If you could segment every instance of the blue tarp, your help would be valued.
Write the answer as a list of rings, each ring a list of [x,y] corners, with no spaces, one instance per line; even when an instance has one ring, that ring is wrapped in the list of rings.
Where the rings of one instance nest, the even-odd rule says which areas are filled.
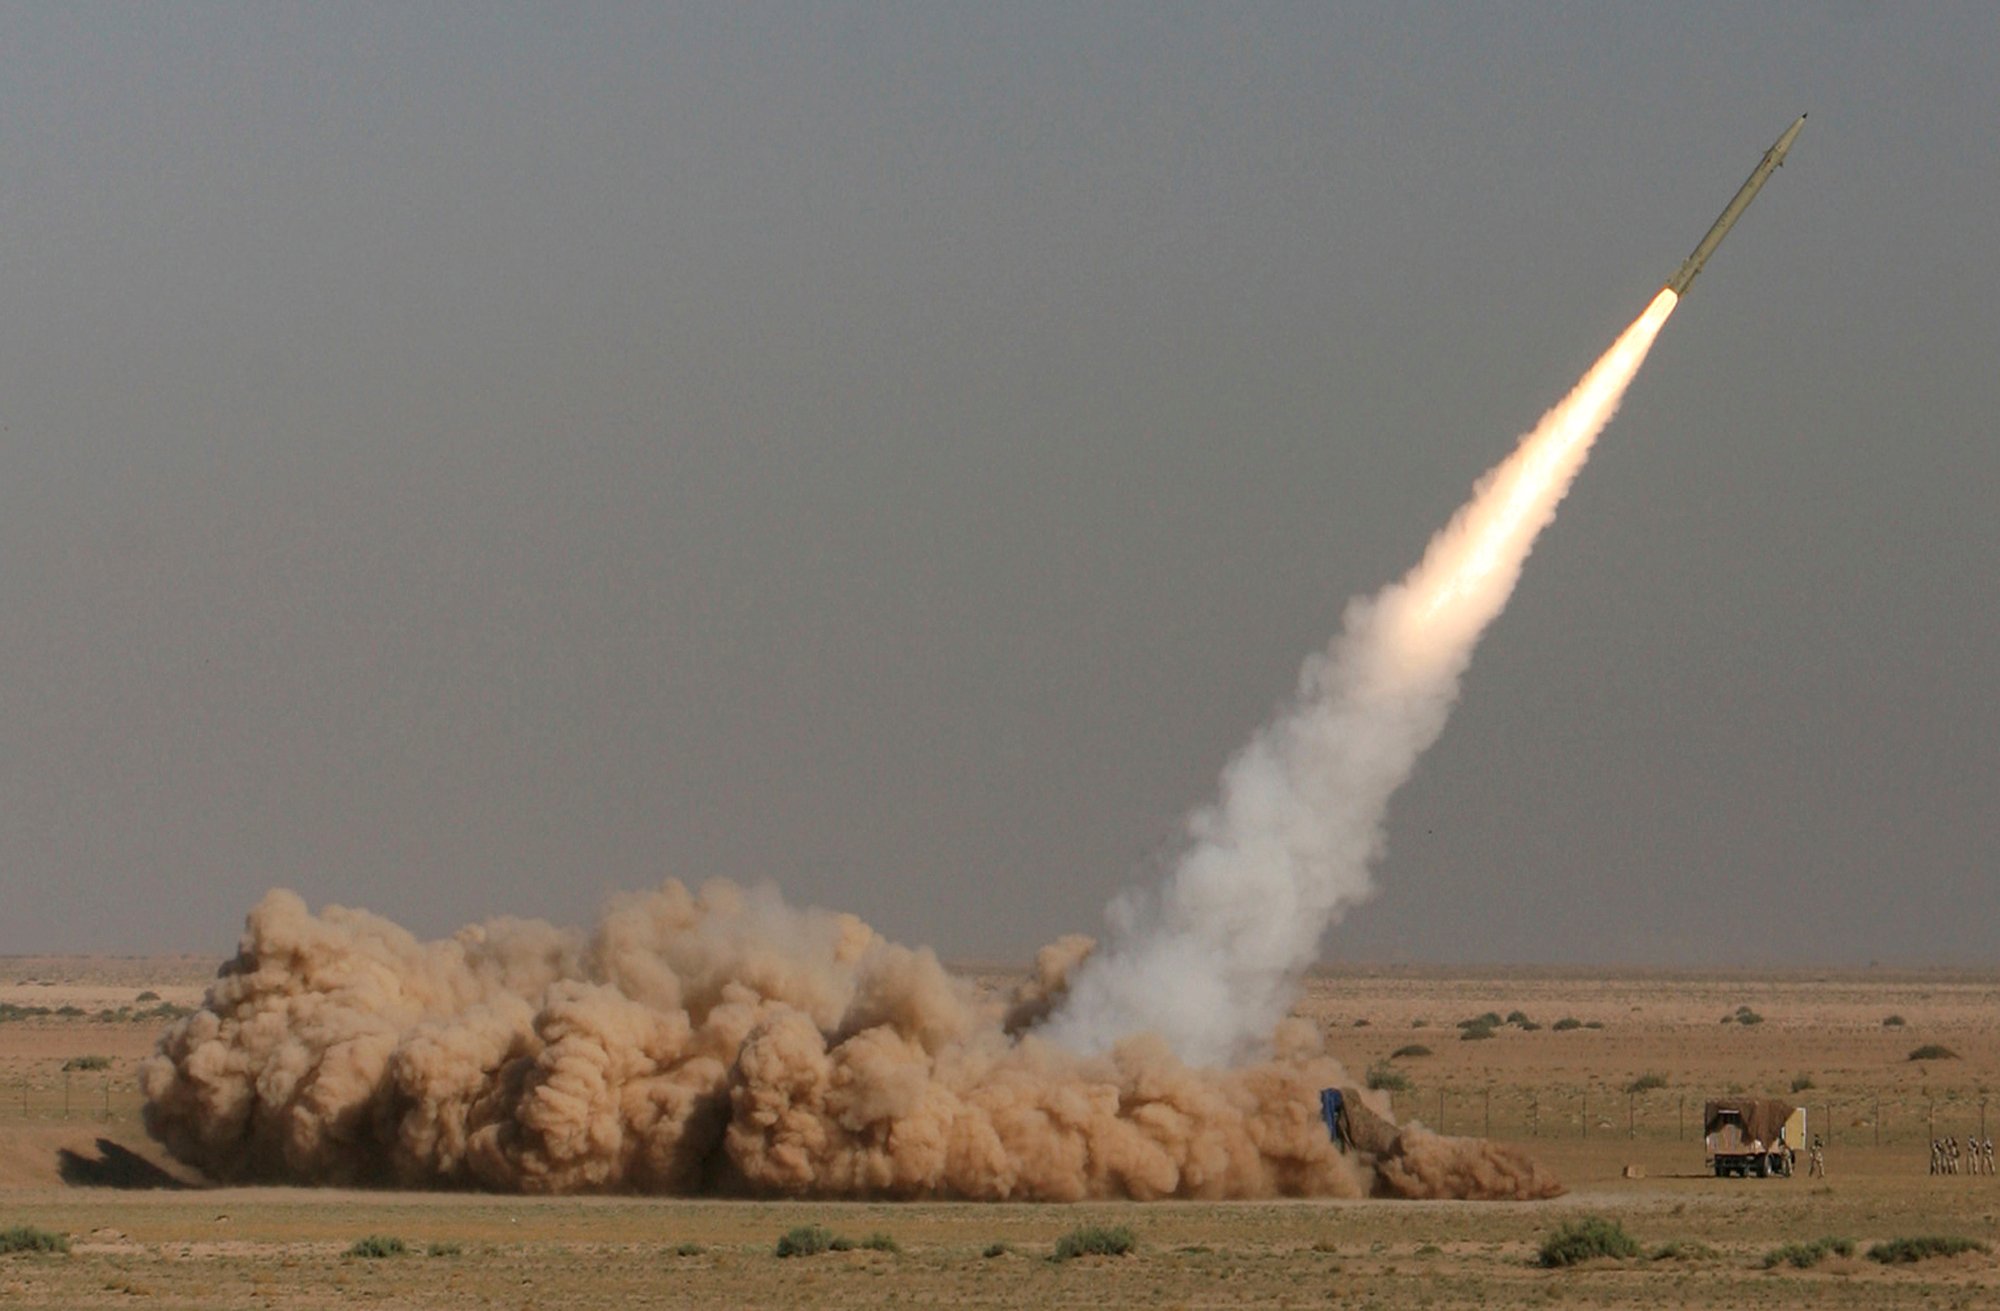
[[[1320,1105],[1322,1117],[1332,1140],[1345,1152],[1348,1146],[1348,1140],[1342,1124],[1344,1096],[1339,1089],[1329,1087],[1320,1090]]]

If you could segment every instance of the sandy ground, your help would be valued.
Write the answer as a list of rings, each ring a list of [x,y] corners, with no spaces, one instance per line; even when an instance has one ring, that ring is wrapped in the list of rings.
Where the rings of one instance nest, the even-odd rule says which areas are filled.
[[[74,1017],[0,1022],[0,1230],[26,1224],[68,1236],[68,1256],[0,1255],[0,1305],[11,1307],[634,1306],[1298,1306],[1354,1303],[1375,1307],[1648,1306],[1978,1307],[2000,1305],[2000,1257],[1976,1254],[1891,1268],[1855,1255],[1803,1270],[1762,1264],[1774,1247],[1834,1235],[1869,1243],[1913,1234],[1961,1234],[2000,1246],[2000,1178],[1927,1176],[1928,1133],[1976,1134],[2000,1075],[2000,974],[1685,975],[1543,971],[1338,972],[1313,980],[1300,1011],[1321,1023],[1357,1075],[1373,1066],[1405,1081],[1398,1113],[1519,1142],[1561,1173],[1572,1191],[1551,1203],[1280,1203],[1051,1206],[891,1205],[208,1189],[153,1149],[140,1128],[132,1074],[157,1026]],[[1702,1097],[1733,1090],[1780,1094],[1803,1080],[1815,1131],[1832,1132],[1830,1180],[1716,1180],[1705,1173],[1695,1123]],[[188,1001],[213,963],[25,961],[0,961],[0,1001],[46,1006],[59,988],[89,1012],[130,1004],[139,990]],[[1641,1258],[1550,1272],[1532,1261],[1549,1231],[1584,1214],[1613,1217],[1644,1246]],[[856,1239],[886,1233],[900,1250],[777,1259],[777,1237],[807,1223]],[[1138,1241],[1130,1256],[1050,1261],[1061,1234],[1084,1224],[1126,1225]],[[1457,1020],[1520,1011],[1539,1029],[1503,1025],[1492,1040],[1461,1040]],[[345,1254],[369,1233],[402,1238],[410,1254],[375,1261]],[[1953,1049],[1953,1059],[1912,1062],[1908,1053],[1927,1042]],[[62,1069],[81,1055],[107,1058],[103,1070]],[[1663,1086],[1628,1095],[1640,1075],[1658,1075]]]

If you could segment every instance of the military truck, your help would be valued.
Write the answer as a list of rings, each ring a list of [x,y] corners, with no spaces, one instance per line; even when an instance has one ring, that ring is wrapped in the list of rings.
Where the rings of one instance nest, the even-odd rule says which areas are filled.
[[[1716,1176],[1751,1176],[1792,1175],[1796,1154],[1806,1146],[1806,1109],[1783,1099],[1736,1097],[1706,1101],[1704,1108],[1704,1146],[1708,1165]]]

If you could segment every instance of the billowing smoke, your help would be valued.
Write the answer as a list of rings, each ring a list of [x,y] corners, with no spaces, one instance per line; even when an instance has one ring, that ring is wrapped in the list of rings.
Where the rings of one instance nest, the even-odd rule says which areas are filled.
[[[925,951],[889,944],[852,916],[788,907],[774,893],[674,883],[615,901],[589,935],[526,921],[496,920],[426,944],[378,916],[334,907],[314,916],[292,893],[267,895],[198,1011],[168,1031],[142,1073],[147,1128],[177,1156],[220,1179],[568,1191],[1055,1200],[1295,1196],[1544,1197],[1561,1188],[1518,1150],[1397,1125],[1347,1081],[1311,1026],[1285,1018],[1298,975],[1341,910],[1367,894],[1387,800],[1441,729],[1474,643],[1505,603],[1524,561],[1676,301],[1666,291],[1474,494],[1406,579],[1349,609],[1341,637],[1304,667],[1296,702],[1226,767],[1218,800],[1189,819],[1190,847],[1161,893],[1116,904],[1109,949],[1072,937],[1046,948],[1012,997],[982,995]],[[1347,1086],[1355,1152],[1338,1151],[1319,1117],[1319,1089]]]
[[[1063,993],[1068,969],[1090,949],[1084,938],[1052,945],[1014,995],[988,994],[944,969],[931,952],[890,944],[852,916],[788,907],[773,893],[713,883],[695,893],[676,882],[617,899],[589,934],[500,919],[427,943],[371,913],[333,908],[314,914],[291,892],[272,892],[250,913],[237,955],[219,972],[199,1010],[169,1030],[141,1072],[147,1128],[179,1158],[222,1180],[590,1192],[1043,1200],[1407,1195],[1395,1126],[1373,1118],[1373,1150],[1341,1154],[1320,1119],[1318,1089],[1348,1082],[1308,1023],[1279,1023],[1265,1061],[1226,1072],[1186,1067],[1160,1039],[1142,1035],[1099,1055],[1081,1055],[1021,1031]],[[1528,1168],[1506,1177],[1458,1173],[1470,1196],[1508,1197],[1556,1186]],[[1478,1154],[1484,1145],[1447,1139],[1451,1153]]]
[[[1370,864],[1381,853],[1386,803],[1441,731],[1478,637],[1504,607],[1537,535],[1549,521],[1677,301],[1666,289],[1504,462],[1481,478],[1470,500],[1431,542],[1419,566],[1376,596],[1350,604],[1339,638],[1305,664],[1294,701],[1224,768],[1218,799],[1187,820],[1188,847],[1161,890],[1119,898],[1109,913],[1112,940],[1079,971],[1067,999],[1041,1031],[1052,1040],[1085,1052],[1104,1051],[1130,1033],[1155,1032],[1191,1064],[1214,1067],[1241,1060],[1257,1049],[1293,1000],[1297,977],[1315,959],[1325,929],[1372,890]]]

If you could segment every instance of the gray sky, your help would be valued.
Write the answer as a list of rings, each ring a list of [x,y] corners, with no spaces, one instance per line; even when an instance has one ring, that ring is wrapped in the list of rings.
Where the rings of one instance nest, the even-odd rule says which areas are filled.
[[[1457,715],[1394,807],[1381,895],[1330,935],[1329,956],[1363,961],[1991,962],[2000,853],[2000,515],[2000,18],[1990,5],[1394,4],[1377,6],[6,6],[0,33],[0,952],[224,950],[266,886],[382,911],[429,935],[498,912],[585,921],[605,893],[677,877],[764,880],[950,954],[1018,958],[1060,931],[1096,930],[1110,894],[1155,877],[1191,807],[1336,627],[1344,601],[1401,575],[1470,487],[1645,304],[1782,128],[1809,109],[1798,147],[1683,304],[1474,663]]]

